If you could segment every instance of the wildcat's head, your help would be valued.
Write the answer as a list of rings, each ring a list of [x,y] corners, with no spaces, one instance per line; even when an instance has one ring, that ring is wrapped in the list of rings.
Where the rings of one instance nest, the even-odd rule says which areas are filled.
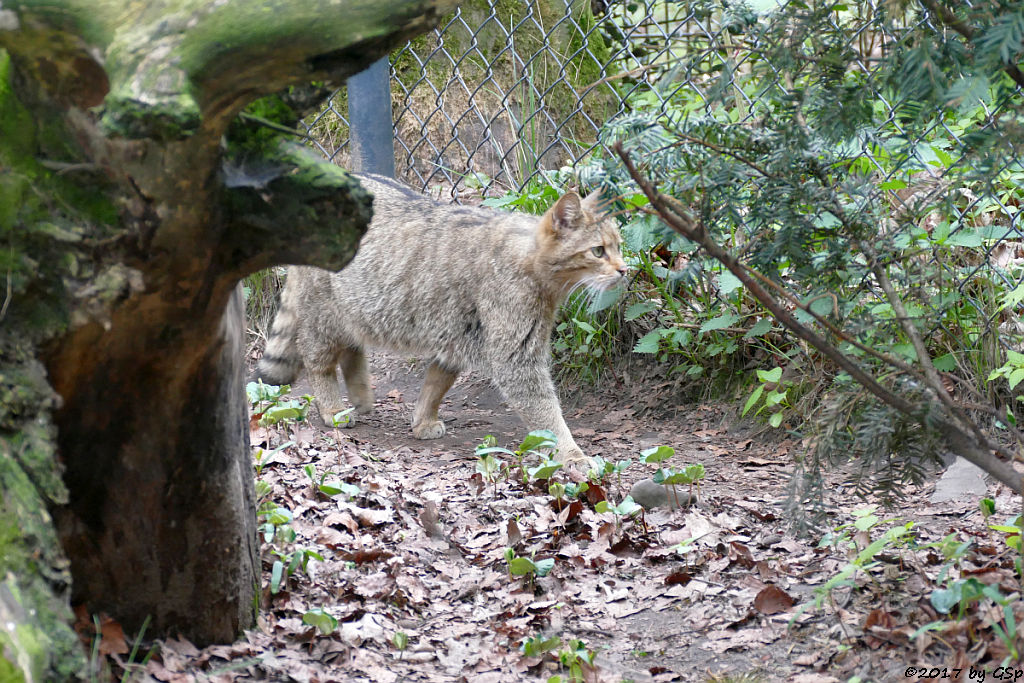
[[[615,220],[606,214],[596,192],[581,200],[577,192],[569,192],[561,197],[541,218],[537,227],[537,263],[541,270],[541,274],[562,296],[580,287],[603,291],[623,282],[628,269],[620,251],[621,240]]]

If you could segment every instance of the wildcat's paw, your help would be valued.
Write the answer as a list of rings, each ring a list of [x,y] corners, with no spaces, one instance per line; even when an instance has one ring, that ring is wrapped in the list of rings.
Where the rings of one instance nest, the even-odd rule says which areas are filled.
[[[589,459],[578,446],[574,445],[564,450],[559,450],[558,456],[558,460],[566,464],[589,464]]]
[[[444,424],[441,420],[433,420],[413,424],[412,429],[414,437],[418,439],[426,440],[439,438],[443,436],[446,432]]]
[[[355,425],[354,412],[344,406],[329,409],[319,405],[318,404],[316,414],[319,423],[317,426],[321,428],[331,428],[335,427],[344,429],[353,427]],[[335,416],[339,417],[338,418],[335,425]]]

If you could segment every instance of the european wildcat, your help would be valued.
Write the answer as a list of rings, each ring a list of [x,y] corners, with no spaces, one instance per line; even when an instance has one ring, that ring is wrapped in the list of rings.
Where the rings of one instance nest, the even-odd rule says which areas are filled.
[[[559,304],[571,290],[583,286],[603,290],[620,283],[626,271],[615,221],[599,214],[596,194],[582,201],[574,191],[566,194],[542,217],[437,203],[388,178],[362,174],[359,180],[374,196],[372,221],[353,261],[337,273],[310,267],[290,267],[280,305],[258,373],[264,380],[276,384],[292,382],[304,364],[309,374],[320,413],[329,424],[330,416],[344,408],[335,368],[340,364],[355,413],[371,412],[374,403],[364,353],[366,347],[380,346],[432,359],[412,418],[412,433],[419,439],[439,438],[446,431],[437,414],[440,402],[460,372],[472,369],[487,374],[530,429],[548,428],[557,435],[560,456],[568,461],[584,458],[565,424],[550,373],[549,339]]]

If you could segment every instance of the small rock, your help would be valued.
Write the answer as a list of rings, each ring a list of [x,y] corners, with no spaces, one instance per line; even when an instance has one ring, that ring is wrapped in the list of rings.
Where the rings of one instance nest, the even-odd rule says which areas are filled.
[[[687,507],[693,505],[696,501],[696,495],[691,496],[688,491],[681,491],[677,488],[675,495],[665,486],[656,483],[651,479],[643,479],[634,484],[630,491],[630,495],[636,503],[648,510],[658,507],[676,507],[677,497],[680,506]]]
[[[988,488],[985,479],[984,471],[963,459],[958,457],[937,482],[935,490],[930,498],[930,502],[935,503],[948,501],[964,496],[975,498],[986,494]]]

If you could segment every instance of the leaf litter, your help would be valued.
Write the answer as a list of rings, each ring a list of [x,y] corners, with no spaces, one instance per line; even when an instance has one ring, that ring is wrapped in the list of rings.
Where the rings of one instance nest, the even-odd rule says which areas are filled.
[[[927,485],[899,510],[898,520],[914,520],[914,542],[885,549],[865,571],[822,591],[884,527],[847,535],[843,543],[818,546],[823,530],[804,538],[789,530],[783,510],[798,442],[773,439],[749,423],[731,423],[732,408],[714,405],[679,406],[670,416],[636,415],[629,400],[593,391],[566,416],[586,453],[614,462],[631,458],[634,464],[619,476],[606,477],[574,501],[555,499],[545,481],[523,483],[518,473],[484,482],[473,449],[490,432],[512,450],[523,436],[520,424],[478,380],[460,380],[441,408],[450,433],[437,443],[412,440],[403,396],[416,396],[415,375],[391,362],[388,381],[398,382],[377,404],[377,413],[350,430],[316,429],[306,422],[252,427],[253,450],[274,454],[257,464],[262,502],[291,511],[288,535],[263,543],[259,623],[236,643],[199,649],[180,639],[156,641],[144,666],[124,662],[124,634],[104,621],[100,650],[146,681],[296,681],[543,681],[559,674],[564,681],[714,681],[748,674],[749,680],[834,681],[857,675],[873,681],[903,680],[907,667],[997,666],[1010,651],[988,626],[1006,616],[997,609],[969,611],[960,622],[937,613],[929,597],[949,571],[938,543],[945,537],[975,541],[958,566],[961,575],[1012,594],[1016,586],[1011,555],[986,525],[975,501],[929,504]],[[674,447],[678,463],[702,463],[707,471],[695,507],[654,508],[632,518],[595,511],[598,502],[620,503],[635,481],[653,475],[655,466],[638,463],[640,450],[656,444]],[[867,506],[853,497],[839,474],[832,474],[830,528],[852,523],[851,511]],[[512,575],[509,553],[551,570]],[[1020,509],[1020,498],[994,485],[996,504],[1003,510]],[[306,550],[305,559],[274,581],[275,561],[287,566]],[[913,635],[920,625],[943,622],[942,630]],[[1024,615],[1018,598],[1008,608],[1019,624]],[[80,614],[79,632],[88,640],[90,631]]]

